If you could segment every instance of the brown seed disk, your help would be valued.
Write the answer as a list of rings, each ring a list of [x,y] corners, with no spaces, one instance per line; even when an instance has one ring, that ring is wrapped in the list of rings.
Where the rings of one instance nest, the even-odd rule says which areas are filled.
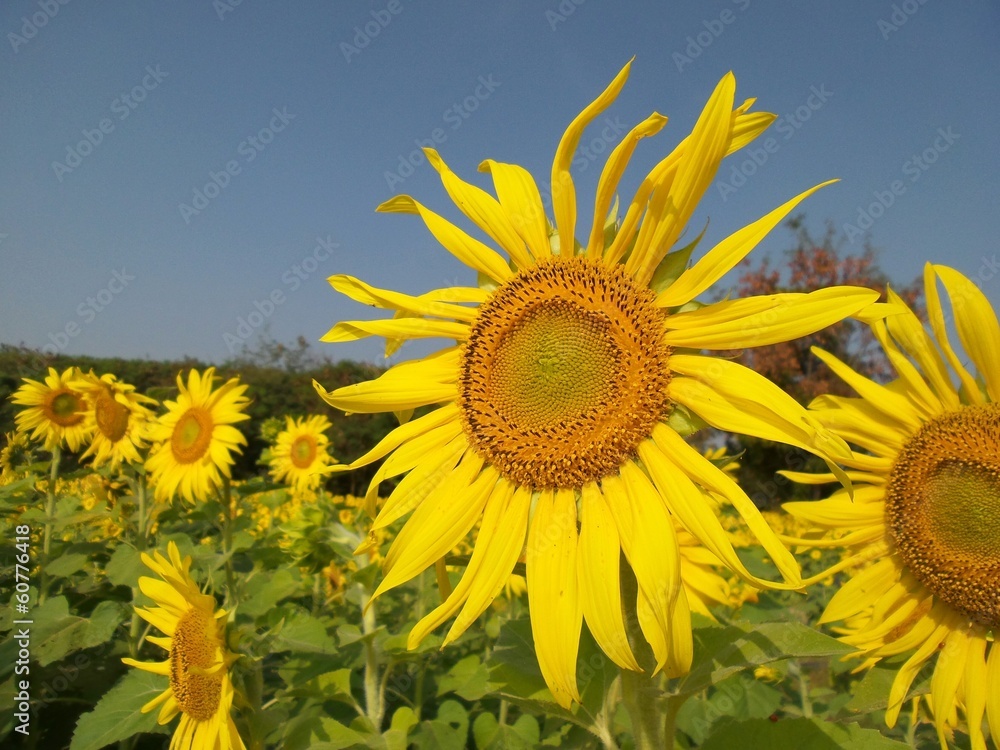
[[[616,473],[669,409],[669,348],[664,341],[664,312],[655,305],[655,293],[637,285],[619,265],[611,269],[600,262],[578,257],[565,259],[557,257],[521,271],[495,291],[480,309],[462,353],[459,400],[463,424],[470,443],[511,482],[534,488],[572,488]]]
[[[214,627],[213,617],[200,610],[192,608],[179,619],[171,643],[169,659],[169,682],[171,690],[180,710],[199,721],[209,721],[215,714],[219,706],[223,673],[221,669],[213,674],[205,674],[201,671],[215,666],[216,644],[212,638],[210,629]]]
[[[893,464],[886,493],[886,523],[907,566],[936,596],[973,621],[990,628],[1000,627],[1000,407],[990,404],[948,413],[924,425],[907,443]]]

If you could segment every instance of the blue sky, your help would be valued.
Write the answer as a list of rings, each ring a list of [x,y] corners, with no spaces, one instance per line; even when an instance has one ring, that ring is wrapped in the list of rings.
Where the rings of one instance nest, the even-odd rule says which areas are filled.
[[[373,315],[330,289],[326,276],[348,272],[378,286],[414,293],[473,281],[473,274],[438,247],[417,217],[375,214],[377,204],[405,192],[450,218],[459,219],[432,170],[414,151],[432,141],[455,172],[488,188],[476,167],[485,157],[520,164],[544,181],[562,130],[634,54],[633,76],[618,100],[584,137],[575,175],[583,205],[589,204],[605,152],[630,127],[656,109],[671,119],[661,135],[642,142],[621,187],[625,201],[648,169],[686,135],[714,85],[728,69],[736,73],[739,99],[755,95],[758,108],[778,113],[770,151],[726,160],[694,218],[699,229],[710,218],[706,247],[804,189],[833,176],[843,180],[806,201],[805,210],[817,233],[827,219],[850,234],[860,252],[861,214],[882,197],[869,230],[884,269],[902,284],[916,277],[926,259],[947,263],[978,279],[994,304],[1000,303],[997,260],[1000,106],[996,76],[1000,66],[1000,9],[985,0],[948,4],[940,0],[804,2],[733,0],[616,3],[584,0],[478,3],[406,1],[265,3],[261,0],[105,3],[10,0],[0,8],[0,111],[3,145],[0,200],[0,341],[81,354],[170,358],[189,355],[217,363],[232,355],[235,339],[253,344],[265,324],[278,340],[317,339],[336,321]],[[314,346],[335,358],[382,360],[379,342]],[[754,252],[780,254],[791,238],[780,228]]]

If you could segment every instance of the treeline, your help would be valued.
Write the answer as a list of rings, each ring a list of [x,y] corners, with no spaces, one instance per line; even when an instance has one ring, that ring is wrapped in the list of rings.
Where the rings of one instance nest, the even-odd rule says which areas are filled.
[[[326,415],[334,425],[330,433],[334,457],[345,462],[355,459],[371,448],[398,423],[392,414],[355,414],[349,417],[330,407],[318,396],[312,384],[314,378],[328,390],[377,377],[384,369],[372,365],[346,360],[336,361],[316,356],[302,336],[292,347],[265,337],[253,348],[244,350],[239,356],[216,367],[217,375],[224,379],[237,376],[249,387],[248,396],[253,400],[248,412],[252,418],[235,426],[247,437],[248,444],[234,467],[234,478],[243,479],[267,472],[257,461],[267,444],[260,431],[266,420],[288,416]],[[15,415],[21,407],[11,403],[10,397],[26,377],[42,382],[50,366],[61,372],[72,365],[97,374],[112,373],[120,380],[134,385],[138,391],[161,402],[177,397],[176,375],[194,368],[201,370],[212,365],[192,358],[171,361],[50,355],[22,346],[0,344],[0,432],[7,433],[15,430]],[[334,475],[329,478],[326,488],[336,494],[358,494],[364,492],[376,467],[366,467],[357,471]]]

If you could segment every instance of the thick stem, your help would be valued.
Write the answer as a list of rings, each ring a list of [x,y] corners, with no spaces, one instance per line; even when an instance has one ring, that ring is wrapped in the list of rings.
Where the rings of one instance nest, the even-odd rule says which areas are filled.
[[[365,660],[364,687],[366,704],[366,713],[376,732],[380,732],[382,723],[384,709],[382,692],[380,688],[378,656],[373,637],[364,640]],[[375,610],[368,591],[359,584],[360,598],[363,614],[362,620],[363,632],[366,636],[375,632],[376,627]]]
[[[52,455],[50,467],[50,475],[46,494],[45,509],[45,519],[43,531],[43,551],[39,589],[39,604],[43,603],[47,597],[48,579],[46,569],[50,559],[52,528],[55,515],[55,493],[61,459],[61,448],[57,445],[52,450]]]
[[[231,484],[228,477],[224,477],[220,495],[220,500],[223,506],[223,552],[225,556],[225,569],[227,586],[226,601],[230,608],[235,607],[238,602],[238,592],[232,562],[233,530],[234,510],[231,493]]]
[[[146,536],[147,532],[146,507],[146,485],[144,473],[139,473],[136,482],[137,518],[135,540],[135,547],[141,553],[146,549],[147,541]],[[142,622],[135,607],[133,606],[128,642],[130,657],[137,658],[141,641],[140,632]],[[140,591],[137,586],[133,588],[133,602],[137,602]]]

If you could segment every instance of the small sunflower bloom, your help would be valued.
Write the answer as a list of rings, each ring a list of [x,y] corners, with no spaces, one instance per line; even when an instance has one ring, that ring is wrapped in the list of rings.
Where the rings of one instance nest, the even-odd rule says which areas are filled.
[[[285,429],[278,433],[270,453],[270,472],[275,481],[288,483],[298,492],[318,489],[323,479],[322,473],[333,461],[328,451],[330,442],[325,432],[332,426],[326,416],[316,415],[307,418],[296,418],[286,417]]]
[[[169,652],[168,660],[155,663],[140,662],[129,657],[122,660],[127,665],[169,678],[168,687],[161,694],[144,705],[141,710],[145,714],[159,706],[158,724],[167,724],[180,714],[181,718],[171,740],[170,750],[246,750],[231,716],[234,691],[228,668],[238,657],[225,648],[225,610],[217,610],[214,597],[202,593],[189,574],[191,557],[181,558],[176,543],[169,542],[167,558],[157,551],[152,556],[142,553],[142,562],[160,577],[139,577],[139,588],[158,606],[137,608],[138,615],[164,633],[164,637],[151,636],[146,639]]]
[[[250,418],[244,411],[250,402],[244,395],[248,386],[239,384],[239,377],[232,378],[214,390],[215,370],[211,366],[202,373],[192,368],[185,383],[179,373],[177,380],[179,394],[177,400],[164,402],[167,412],[151,423],[148,430],[148,437],[154,444],[146,463],[157,501],[166,501],[177,494],[190,502],[204,500],[223,483],[223,478],[231,478],[231,468],[234,463],[233,452],[239,452],[247,439],[232,425]]]
[[[872,323],[873,332],[899,377],[886,386],[867,379],[833,356],[816,348],[815,353],[857,393],[857,397],[820,396],[809,406],[819,421],[859,449],[845,462],[854,486],[853,498],[841,489],[823,501],[787,503],[784,509],[825,536],[790,540],[808,546],[842,551],[843,560],[820,576],[847,570],[849,580],[838,589],[821,617],[821,623],[843,621],[841,639],[856,648],[864,669],[891,656],[910,655],[897,672],[888,697],[887,724],[894,727],[915,677],[928,662],[933,664],[929,701],[942,748],[962,713],[974,750],[987,748],[981,724],[986,717],[995,748],[1000,734],[1000,649],[994,641],[1000,629],[1000,324],[987,299],[972,281],[948,266],[926,264],[924,279],[930,330],[889,290],[904,312]],[[949,294],[959,340],[976,371],[971,373],[950,344],[937,281]],[[789,472],[790,479],[817,485],[833,477]]]
[[[16,415],[15,419],[18,431],[29,434],[32,441],[41,442],[45,449],[50,451],[58,447],[66,447],[73,452],[79,451],[89,438],[93,428],[85,418],[90,407],[84,395],[74,384],[79,376],[78,369],[71,367],[60,374],[56,369],[50,367],[43,383],[25,377],[23,385],[10,397],[13,403],[27,407]]]
[[[367,508],[375,516],[379,482],[405,473],[374,519],[376,531],[411,513],[389,550],[376,596],[412,578],[454,549],[479,524],[469,566],[444,603],[417,623],[409,637],[410,646],[453,617],[445,644],[459,637],[504,587],[515,562],[524,555],[531,625],[540,668],[556,702],[565,707],[581,700],[575,680],[579,637],[583,621],[606,654],[623,669],[639,670],[623,620],[618,561],[622,553],[637,577],[638,597],[629,603],[656,658],[655,670],[674,676],[689,671],[692,656],[691,609],[696,606],[684,584],[687,560],[675,521],[716,559],[757,585],[776,585],[752,575],[740,561],[710,499],[734,506],[789,586],[799,586],[800,568],[735,481],[683,440],[681,423],[693,424],[692,414],[714,427],[792,444],[826,457],[850,453],[785,393],[747,367],[703,353],[760,346],[803,336],[859,312],[877,299],[877,292],[851,287],[732,300],[703,305],[691,304],[748,254],[769,231],[821,185],[807,190],[722,241],[688,269],[694,241],[680,248],[680,237],[724,157],[751,142],[775,119],[771,114],[751,112],[752,99],[736,105],[734,75],[723,76],[689,135],[646,176],[620,222],[612,205],[619,181],[639,141],[660,132],[668,119],[655,112],[631,130],[611,152],[599,179],[589,233],[577,244],[577,197],[569,169],[585,128],[614,101],[628,77],[630,62],[596,100],[571,122],[556,150],[550,181],[554,225],[548,222],[535,180],[522,167],[487,159],[479,168],[492,176],[496,197],[463,180],[430,148],[424,150],[452,201],[504,254],[481,242],[408,195],[395,197],[378,208],[383,212],[417,214],[444,248],[480,274],[481,286],[440,289],[416,296],[376,288],[349,276],[331,276],[332,287],[362,303],[395,311],[392,319],[340,322],[323,339],[340,343],[374,335],[387,338],[387,353],[409,339],[439,337],[456,343],[422,359],[396,364],[377,379],[319,394],[331,405],[346,412],[406,414],[419,407],[438,407],[398,427],[370,452],[338,470],[356,468],[386,457],[368,488]]]
[[[86,397],[91,406],[86,413],[86,422],[92,433],[92,442],[80,459],[93,457],[92,467],[97,468],[107,463],[114,471],[124,462],[139,465],[144,461],[139,452],[147,447],[144,437],[147,425],[154,415],[150,407],[156,405],[157,401],[135,392],[135,386],[119,381],[114,374],[105,374],[99,377],[91,371],[78,379],[73,383]]]

